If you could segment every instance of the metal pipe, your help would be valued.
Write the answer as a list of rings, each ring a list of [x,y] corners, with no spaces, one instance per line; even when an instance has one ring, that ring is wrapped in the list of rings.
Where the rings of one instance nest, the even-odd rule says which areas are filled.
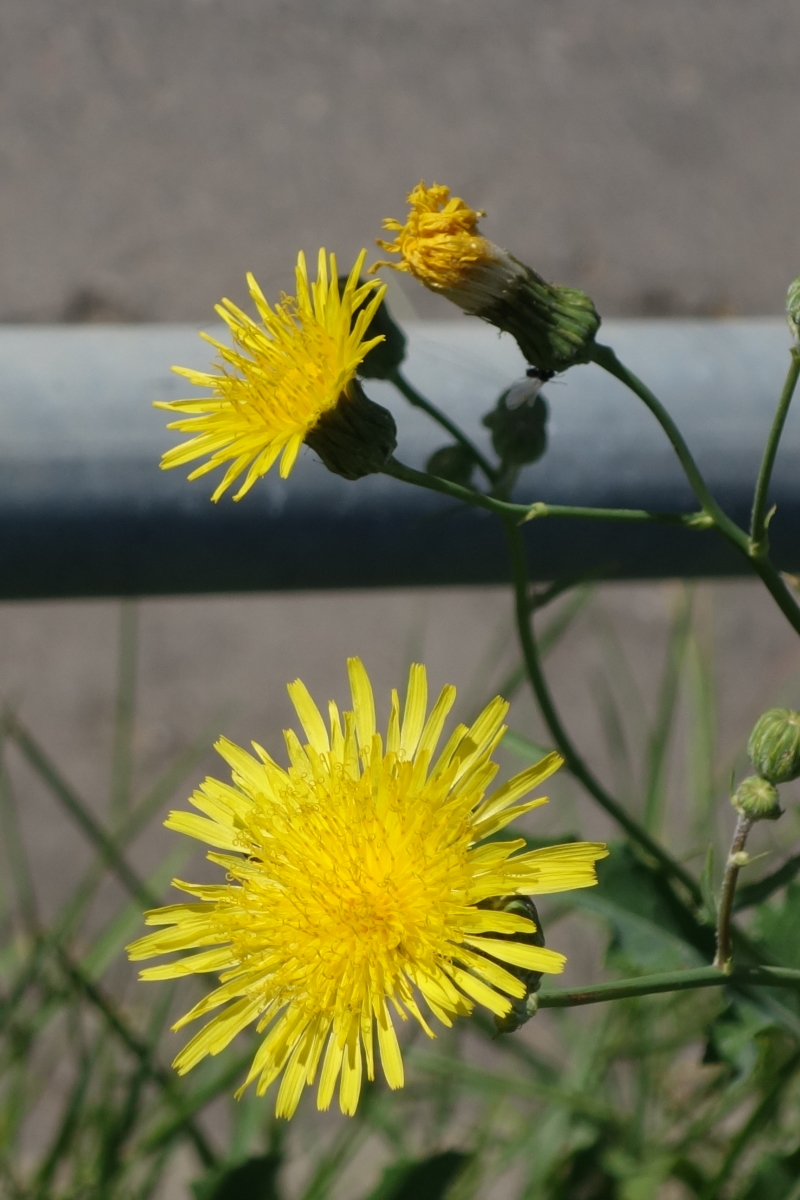
[[[0,598],[10,599],[501,582],[510,576],[504,542],[494,518],[379,475],[353,483],[331,476],[307,449],[288,482],[269,475],[241,502],[210,503],[210,479],[187,483],[183,471],[160,472],[159,455],[174,439],[150,401],[184,395],[192,389],[168,370],[171,364],[207,367],[210,352],[191,326],[4,327],[0,329]],[[630,367],[647,380],[675,417],[718,499],[735,519],[746,520],[761,452],[788,362],[789,333],[779,319],[608,322],[600,332]],[[648,411],[616,381],[591,365],[574,369],[545,388],[550,407],[549,448],[543,459],[523,473],[516,498],[562,504],[691,510],[694,505],[673,453]],[[534,576],[542,580],[591,569],[620,579],[746,574],[748,566],[713,532],[547,519],[526,525]],[[480,418],[525,367],[515,344],[485,325],[466,321],[409,324],[408,378],[459,421],[484,448],[490,446]],[[800,572],[800,412],[791,410],[776,466],[771,498],[779,507],[770,531],[777,563],[784,570]],[[386,384],[369,382],[367,392],[397,416],[401,459],[418,468],[448,437]]]

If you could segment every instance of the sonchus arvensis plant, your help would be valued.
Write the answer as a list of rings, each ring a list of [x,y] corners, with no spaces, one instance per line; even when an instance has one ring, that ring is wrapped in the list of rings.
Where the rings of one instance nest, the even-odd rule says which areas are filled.
[[[457,725],[441,750],[436,751],[456,690],[447,685],[428,714],[426,668],[412,665],[404,707],[393,690],[385,740],[377,730],[372,686],[359,658],[348,662],[353,709],[342,713],[330,702],[327,723],[299,679],[288,689],[304,732],[305,744],[291,730],[284,733],[290,766],[284,770],[256,743],[254,756],[223,738],[216,747],[232,769],[232,784],[208,778],[191,798],[198,813],[172,812],[166,825],[214,847],[207,857],[226,871],[227,883],[202,885],[173,881],[194,900],[151,911],[145,921],[160,928],[128,947],[133,960],[179,951],[184,956],[142,971],[143,979],[162,980],[203,972],[218,972],[221,983],[176,1024],[176,1029],[220,1009],[178,1054],[174,1066],[183,1074],[207,1055],[220,1053],[241,1030],[255,1022],[262,1039],[243,1087],[254,1081],[260,1095],[280,1076],[276,1114],[291,1118],[305,1089],[318,1079],[317,1106],[328,1109],[338,1081],[340,1106],[345,1115],[356,1112],[363,1076],[375,1078],[375,1043],[388,1086],[400,1089],[405,1075],[394,1021],[412,1018],[432,1038],[431,1018],[448,1026],[480,1004],[501,1019],[526,992],[514,970],[559,973],[566,959],[554,950],[514,939],[537,932],[531,918],[490,906],[497,897],[532,896],[590,886],[596,882],[595,862],[607,853],[602,843],[575,843],[527,851],[524,839],[489,840],[511,822],[547,801],[527,796],[562,764],[555,752],[491,791],[498,767],[491,757],[503,735],[507,702],[497,697],[470,726]]]

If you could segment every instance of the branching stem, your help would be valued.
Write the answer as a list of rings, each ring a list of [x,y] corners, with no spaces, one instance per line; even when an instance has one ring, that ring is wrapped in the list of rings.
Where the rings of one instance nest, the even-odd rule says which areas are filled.
[[[751,986],[784,987],[800,991],[800,971],[786,968],[770,967],[739,968],[726,975],[712,966],[640,977],[628,980],[610,982],[569,990],[544,991],[538,994],[538,1008],[556,1008],[573,1007],[614,1000],[731,984]]]
[[[765,556],[768,551],[768,539],[767,535],[768,515],[767,511],[768,493],[778,448],[789,409],[800,375],[800,348],[796,345],[792,347],[790,365],[776,410],[764,450],[754,495],[751,519],[750,536],[750,552],[753,557]]]
[[[500,474],[467,435],[441,410],[413,387],[398,368],[389,375],[390,380],[412,406],[420,409],[425,412],[471,454],[475,462],[483,472],[490,484],[495,484]]]
[[[743,854],[749,832],[753,823],[751,818],[740,815],[737,821],[726,866],[718,908],[717,931],[717,948],[713,967],[729,976],[732,970],[731,920],[739,872],[743,863],[739,856]]]

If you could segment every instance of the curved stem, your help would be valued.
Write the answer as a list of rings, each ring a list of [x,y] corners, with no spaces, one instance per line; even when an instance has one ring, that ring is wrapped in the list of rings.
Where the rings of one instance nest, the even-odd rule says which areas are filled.
[[[750,532],[751,554],[766,554],[768,546],[767,533],[767,498],[776,456],[788,412],[800,375],[800,347],[794,345],[791,351],[791,362],[773,420],[765,447],[754,494]]]
[[[620,362],[612,348],[601,345],[595,345],[592,360],[625,385],[641,399],[661,426],[673,447],[689,482],[703,509],[713,520],[722,533],[742,551],[748,552],[748,537],[723,511],[711,493],[683,437],[674,421],[664,406],[650,389],[632,372]]]
[[[751,554],[766,553],[766,528],[770,519],[766,515],[766,493],[768,493],[778,447],[781,443],[781,437],[800,374],[800,347],[792,346],[792,358],[774,416],[760,466],[753,499],[753,509],[750,524]]]
[[[682,526],[691,529],[709,528],[714,522],[703,513],[655,513],[644,510],[552,505],[539,501],[529,504],[513,503],[495,496],[486,494],[432,474],[414,469],[392,457],[383,468],[383,473],[398,479],[451,497],[474,507],[480,507],[503,518],[515,518],[518,522],[546,517],[574,519],[616,521],[628,523],[662,523]]]
[[[595,345],[592,360],[624,384],[642,400],[662,427],[673,447],[696,496],[715,526],[747,559],[795,630],[800,634],[800,608],[766,554],[763,537],[759,540],[750,536],[725,514],[711,493],[681,434],[672,418],[658,399],[637,376],[622,364],[610,347]],[[797,379],[792,382],[795,360],[800,350],[794,349],[793,362],[787,379],[762,463],[763,491],[764,499],[759,501],[759,509],[766,501],[766,492],[786,413]],[[766,516],[756,514],[758,520],[766,521]]]
[[[779,572],[768,558],[748,553],[748,559],[753,569],[760,578],[795,631],[800,635],[800,608],[785,583]]]
[[[504,523],[511,561],[515,598],[516,621],[528,675],[538,703],[556,747],[563,757],[568,768],[600,805],[662,868],[668,876],[680,881],[697,905],[702,901],[701,890],[694,878],[610,795],[594,777],[578,753],[563,725],[556,709],[542,670],[531,622],[527,571],[524,542],[520,530],[507,518]]]
[[[739,815],[727,861],[718,910],[717,927],[717,948],[714,963],[715,968],[727,974],[731,974],[732,960],[731,923],[736,886],[742,863],[737,857],[743,853],[753,821],[749,818]]]
[[[409,382],[398,368],[389,373],[389,379],[411,405],[424,411],[469,452],[488,480],[492,484],[496,483],[500,473],[488,460],[472,441],[445,413],[419,393]]]
[[[713,966],[640,977],[625,981],[603,983],[582,988],[538,993],[538,1008],[554,1008],[573,1007],[613,1000],[730,984],[773,987],[786,987],[800,991],[800,971],[784,968],[762,967],[738,969],[726,975]]]

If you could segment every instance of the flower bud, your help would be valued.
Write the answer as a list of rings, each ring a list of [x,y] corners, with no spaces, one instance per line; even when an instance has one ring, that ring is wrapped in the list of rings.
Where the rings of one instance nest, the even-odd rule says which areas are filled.
[[[426,464],[426,470],[430,473],[447,480],[465,487],[470,486],[475,464],[473,456],[467,448],[459,443],[446,445],[433,453]]]
[[[499,397],[496,407],[483,418],[483,424],[491,431],[492,445],[504,466],[521,466],[535,462],[545,453],[547,443],[546,426],[548,414],[546,400],[538,394],[542,382],[536,378],[514,385]]]
[[[787,320],[793,336],[796,342],[800,342],[800,275],[790,284],[787,294],[786,305]]]
[[[382,471],[397,445],[396,424],[390,412],[367,397],[357,379],[352,379],[336,405],[322,414],[314,427],[306,435],[305,440],[331,472],[351,480]]]
[[[748,742],[748,754],[755,769],[763,778],[777,785],[800,777],[800,712],[784,708],[776,708],[767,711],[756,722]]]
[[[779,803],[777,788],[770,782],[759,776],[750,776],[743,780],[731,798],[732,805],[740,815],[753,821],[778,819],[782,813]]]
[[[370,341],[381,336],[385,339],[370,350],[358,366],[358,374],[365,379],[386,380],[401,365],[406,355],[406,336],[393,319],[384,300],[382,299],[364,333],[364,341]],[[342,274],[339,278],[340,293],[348,283],[348,276]],[[357,286],[364,287],[364,280],[360,278]],[[356,317],[363,304],[353,311]]]
[[[526,996],[511,1000],[511,1009],[503,1016],[495,1016],[495,1023],[498,1033],[513,1032],[535,1015],[538,1005],[537,993],[540,987],[542,974],[503,962],[503,968],[518,978],[526,987]],[[533,921],[536,927],[535,931],[528,933],[505,934],[493,933],[491,937],[505,941],[514,941],[538,947],[545,946],[545,940],[537,910],[531,897],[523,895],[507,895],[493,898],[481,903],[479,907],[497,911],[509,912]]]

